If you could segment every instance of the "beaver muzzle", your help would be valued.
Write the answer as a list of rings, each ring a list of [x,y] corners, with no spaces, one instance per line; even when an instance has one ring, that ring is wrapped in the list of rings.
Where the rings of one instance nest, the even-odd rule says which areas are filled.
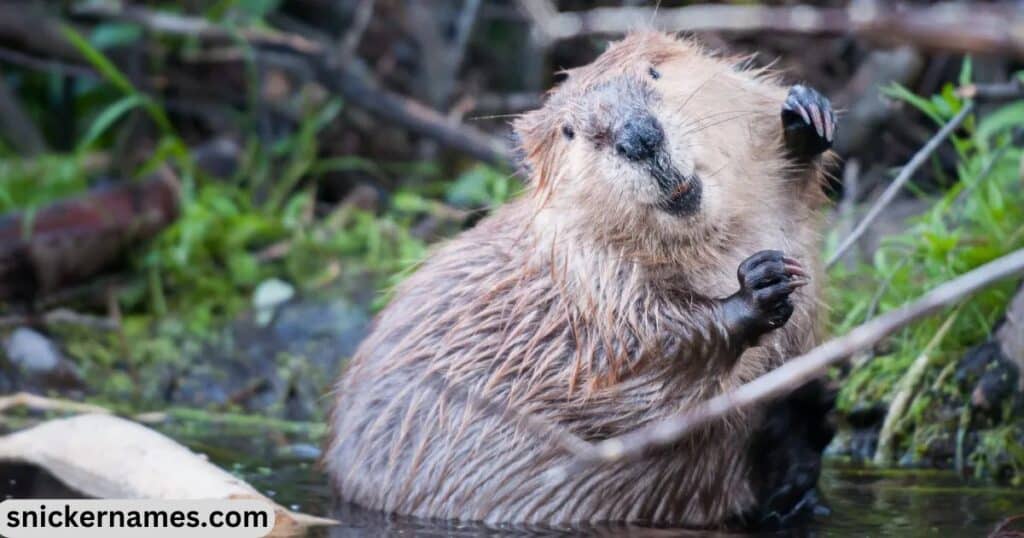
[[[665,197],[659,205],[659,209],[680,217],[691,215],[697,212],[700,206],[702,194],[702,183],[696,175],[685,176],[673,166],[666,170],[652,169],[652,175],[658,183],[661,190],[665,193]]]
[[[701,198],[702,186],[698,176],[682,174],[674,164],[668,150],[665,133],[659,121],[650,112],[633,110],[615,131],[614,146],[616,153],[629,161],[646,169],[657,184],[664,196],[658,208],[673,215],[683,217],[694,213],[699,209]]]

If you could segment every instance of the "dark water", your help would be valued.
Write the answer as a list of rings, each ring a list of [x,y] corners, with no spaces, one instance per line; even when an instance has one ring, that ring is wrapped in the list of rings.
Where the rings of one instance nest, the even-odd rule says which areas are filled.
[[[802,528],[772,534],[770,536],[883,537],[938,536],[944,537],[988,536],[1002,520],[1024,512],[1024,489],[964,480],[952,472],[927,470],[903,471],[865,469],[831,463],[823,474],[821,484],[832,514],[817,519]],[[518,535],[530,533],[553,533],[557,529],[490,529],[472,525],[447,525],[426,521],[413,521],[371,513],[350,507],[334,508],[322,474],[312,462],[292,461],[274,465],[272,470],[255,471],[245,466],[236,468],[237,472],[259,488],[272,494],[278,502],[314,514],[331,514],[344,523],[341,527],[315,535],[323,536],[378,536],[382,535],[425,536],[472,536],[489,534]],[[676,530],[614,527],[604,528],[572,529],[569,534],[590,534],[608,536],[712,536],[721,534]],[[1024,525],[1016,525],[1015,529],[1024,529]]]
[[[988,536],[1003,519],[1024,513],[1024,489],[963,480],[951,472],[935,471],[888,471],[841,466],[833,463],[826,468],[821,483],[825,498],[832,509],[831,515],[819,518],[800,528],[769,535],[843,537]],[[208,428],[163,428],[169,434],[244,479],[284,506],[315,515],[329,515],[342,522],[342,526],[312,531],[311,536],[351,537],[376,536],[456,536],[554,534],[617,536],[722,536],[718,534],[681,530],[616,527],[565,529],[531,528],[487,528],[474,525],[456,525],[391,517],[351,507],[334,506],[324,475],[315,463],[316,447],[301,435],[274,435],[267,432],[211,432]],[[59,484],[45,473],[16,466],[0,466],[3,483],[16,485],[15,496],[60,496]],[[1024,529],[1023,520],[1013,528]],[[1003,534],[1006,538],[1024,534]]]

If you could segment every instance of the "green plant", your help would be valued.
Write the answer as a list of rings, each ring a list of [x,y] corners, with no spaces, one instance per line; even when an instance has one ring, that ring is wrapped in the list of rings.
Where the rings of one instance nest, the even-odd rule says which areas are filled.
[[[939,284],[1012,251],[1024,247],[1024,189],[1018,172],[1024,150],[1012,141],[1014,132],[1024,126],[1024,107],[1017,103],[1006,105],[980,119],[970,118],[951,140],[960,158],[953,184],[945,193],[929,198],[932,207],[909,222],[907,231],[885,238],[871,261],[854,267],[836,266],[832,271],[827,292],[832,314],[831,324],[834,332],[844,332],[863,321],[867,314],[896,308]],[[965,303],[957,320],[935,350],[922,386],[940,385],[934,398],[929,390],[920,390],[899,425],[904,431],[903,440],[914,438],[914,431],[932,426],[940,406],[948,403],[950,392],[965,406],[966,397],[949,384],[949,368],[971,347],[986,340],[996,320],[1003,314],[1016,285],[1010,281],[980,294]],[[934,317],[899,332],[888,342],[885,354],[851,369],[841,392],[838,405],[844,411],[889,401],[905,370],[935,332],[942,320]],[[918,97],[901,87],[889,88],[889,94],[909,103],[941,125],[964,106],[951,84],[938,95],[929,99]],[[960,82],[969,82],[971,64],[966,62]]]

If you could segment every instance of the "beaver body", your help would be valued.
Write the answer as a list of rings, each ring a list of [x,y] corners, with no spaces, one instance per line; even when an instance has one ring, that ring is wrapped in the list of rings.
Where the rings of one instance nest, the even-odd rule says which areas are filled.
[[[788,92],[764,75],[704,53],[697,45],[658,33],[635,34],[614,45],[593,64],[571,71],[543,108],[515,122],[528,170],[530,189],[518,199],[439,248],[398,289],[338,382],[324,463],[342,500],[391,513],[492,523],[626,523],[718,527],[757,512],[780,478],[779,472],[766,472],[758,454],[765,442],[763,410],[736,414],[640,460],[594,467],[564,480],[554,480],[544,471],[571,461],[571,456],[533,429],[493,407],[565,430],[591,442],[620,435],[757,377],[816,344],[820,272],[817,262],[821,167],[815,154],[794,155],[792,138],[813,135],[830,110],[808,110],[811,133],[786,133],[778,115]],[[774,457],[772,467],[803,464]]]

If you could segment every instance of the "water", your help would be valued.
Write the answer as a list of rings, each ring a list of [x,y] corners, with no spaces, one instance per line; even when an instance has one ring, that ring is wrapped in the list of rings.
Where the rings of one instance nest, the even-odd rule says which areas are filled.
[[[1004,518],[1024,513],[1024,489],[997,486],[989,483],[965,481],[949,471],[895,471],[858,468],[830,463],[823,474],[821,486],[833,514],[817,519],[804,527],[770,535],[839,537],[988,536]],[[208,427],[196,428],[186,425],[162,429],[249,482],[283,506],[315,515],[328,515],[342,522],[342,526],[312,531],[311,536],[349,537],[378,536],[455,536],[549,534],[554,531],[607,536],[715,536],[720,534],[670,529],[648,529],[622,526],[580,529],[510,528],[497,529],[463,524],[451,524],[392,517],[348,506],[334,507],[325,477],[315,462],[315,446],[300,434],[287,435],[267,432],[211,431]],[[43,473],[0,464],[0,479],[16,478],[23,495],[61,496],[54,489],[55,480]],[[1024,529],[1023,520],[1014,529]],[[1024,534],[1003,534],[1007,537]]]
[[[965,481],[952,472],[925,470],[903,471],[866,469],[830,463],[823,474],[821,484],[832,514],[819,518],[805,527],[771,535],[837,537],[988,536],[1001,521],[1008,517],[1024,513],[1024,489],[998,486],[989,483]],[[383,516],[349,507],[332,508],[330,494],[321,471],[309,463],[295,462],[274,468],[272,473],[250,473],[243,468],[241,474],[262,490],[271,490],[277,501],[287,506],[292,504],[312,514],[332,514],[344,524],[319,536],[377,536],[381,535],[452,536],[472,536],[496,531],[471,525],[448,525]],[[716,534],[680,530],[625,528],[584,529],[589,533],[611,536],[703,536]],[[502,534],[522,534],[552,529],[503,529]]]

